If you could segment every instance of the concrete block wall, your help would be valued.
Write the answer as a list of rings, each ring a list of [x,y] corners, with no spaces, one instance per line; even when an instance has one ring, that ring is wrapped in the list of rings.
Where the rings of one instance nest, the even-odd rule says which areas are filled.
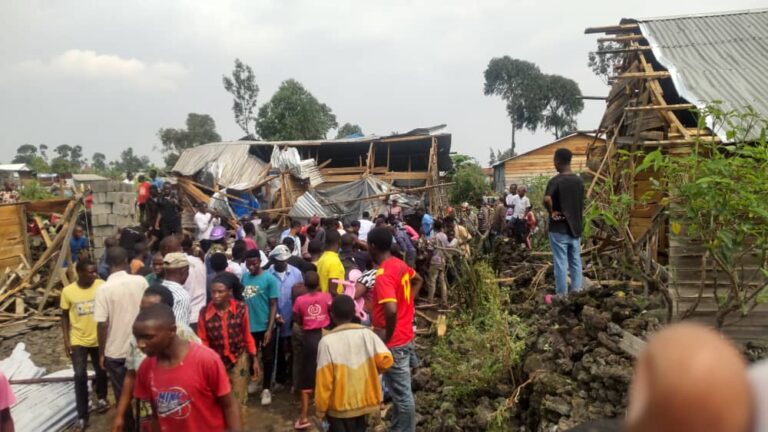
[[[137,210],[135,206],[136,193],[133,185],[115,181],[101,181],[90,183],[93,191],[93,205],[91,211],[92,228],[91,237],[96,260],[104,254],[104,240],[108,237],[115,235],[119,228],[136,225],[138,221]]]

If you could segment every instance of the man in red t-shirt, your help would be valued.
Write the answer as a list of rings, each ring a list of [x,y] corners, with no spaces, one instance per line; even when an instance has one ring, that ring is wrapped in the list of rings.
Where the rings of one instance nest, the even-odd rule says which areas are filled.
[[[148,356],[138,369],[134,391],[136,399],[149,400],[152,408],[153,429],[165,432],[180,431],[194,432],[223,431],[243,431],[238,402],[233,397],[226,370],[220,358],[214,351],[200,344],[183,340],[176,335],[175,317],[171,308],[164,304],[157,304],[141,310],[133,326],[133,333],[136,338],[138,347]]]
[[[380,336],[392,353],[395,364],[383,375],[386,385],[392,395],[393,405],[393,415],[389,431],[404,432],[415,432],[415,402],[411,388],[411,368],[416,366],[417,361],[413,341],[413,323],[415,308],[414,302],[418,296],[423,280],[415,271],[399,259],[392,256],[390,252],[393,240],[391,232],[385,227],[371,229],[368,235],[368,246],[372,259],[379,265],[373,290],[372,323],[375,332]]]
[[[146,203],[149,198],[150,194],[150,189],[151,185],[146,179],[144,175],[140,175],[138,178],[138,187],[137,200],[136,200],[140,213],[140,223],[143,226],[146,221]]]

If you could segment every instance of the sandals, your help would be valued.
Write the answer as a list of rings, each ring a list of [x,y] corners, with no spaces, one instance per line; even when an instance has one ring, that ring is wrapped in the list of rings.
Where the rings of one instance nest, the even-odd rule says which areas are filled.
[[[301,419],[298,419],[294,424],[294,429],[297,430],[305,430],[311,427],[312,424],[309,421],[301,422]]]

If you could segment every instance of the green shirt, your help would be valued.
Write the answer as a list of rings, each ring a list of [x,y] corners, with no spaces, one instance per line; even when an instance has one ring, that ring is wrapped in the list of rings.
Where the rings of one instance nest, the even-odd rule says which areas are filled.
[[[248,308],[250,328],[251,332],[262,332],[267,330],[269,318],[270,304],[270,299],[279,299],[280,287],[280,283],[273,275],[265,271],[255,277],[249,272],[244,273],[241,280],[244,287],[243,295]]]

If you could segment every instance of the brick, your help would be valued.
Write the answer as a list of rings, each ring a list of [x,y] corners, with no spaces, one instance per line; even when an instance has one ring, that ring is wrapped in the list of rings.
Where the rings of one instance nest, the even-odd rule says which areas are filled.
[[[94,203],[91,210],[92,214],[93,215],[97,215],[108,214],[112,213],[113,209],[112,208],[112,204],[106,203],[100,203],[98,204]]]

